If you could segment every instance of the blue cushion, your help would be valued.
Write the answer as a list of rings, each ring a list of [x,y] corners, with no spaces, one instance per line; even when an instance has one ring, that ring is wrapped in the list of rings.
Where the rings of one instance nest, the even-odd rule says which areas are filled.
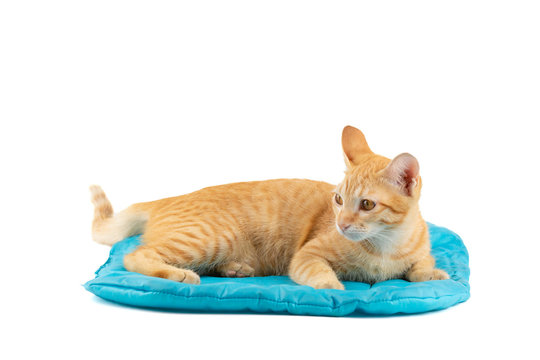
[[[347,290],[316,290],[310,287],[297,285],[286,276],[239,278],[201,277],[201,285],[191,285],[129,272],[123,266],[123,256],[134,250],[140,243],[139,236],[128,238],[114,245],[111,250],[109,259],[96,273],[96,278],[87,282],[84,286],[87,290],[104,299],[133,306],[185,311],[284,313],[313,315],[342,316],[357,314],[374,314],[417,313],[443,309],[469,299],[469,280],[468,252],[459,236],[447,229],[429,224],[432,246],[432,253],[436,260],[436,266],[447,271],[452,279],[414,283],[403,280],[391,280],[372,285],[358,282],[343,282]]]

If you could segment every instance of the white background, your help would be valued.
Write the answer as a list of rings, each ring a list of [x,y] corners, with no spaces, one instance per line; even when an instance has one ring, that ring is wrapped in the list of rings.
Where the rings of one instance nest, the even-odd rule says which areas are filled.
[[[0,9],[0,145],[1,156],[0,199],[2,232],[1,297],[2,358],[181,359],[243,358],[257,359],[318,358],[486,358],[496,356],[519,359],[538,358],[539,287],[538,282],[539,149],[537,125],[540,118],[540,8],[536,1],[386,1],[382,2],[304,1],[105,1],[1,1]],[[374,151],[389,157],[408,151],[419,158],[424,185],[421,207],[426,219],[460,233],[471,255],[471,300],[448,310],[416,316],[349,318],[259,315],[188,314],[142,310],[113,305],[94,297],[81,286],[106,259],[109,248],[90,242],[91,208],[87,186],[95,182],[103,186],[117,210],[136,202],[182,194],[206,186],[236,181],[291,177],[340,182],[344,168],[340,146],[341,127],[350,123],[362,129]]]

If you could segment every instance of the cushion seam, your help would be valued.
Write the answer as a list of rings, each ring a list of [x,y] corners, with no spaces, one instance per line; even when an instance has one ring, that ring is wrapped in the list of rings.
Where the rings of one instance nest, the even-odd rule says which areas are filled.
[[[223,300],[263,300],[276,303],[285,304],[290,304],[298,306],[309,306],[335,309],[355,303],[371,304],[376,303],[382,303],[406,300],[439,300],[443,298],[452,297],[464,294],[468,295],[470,292],[459,293],[447,295],[443,295],[438,297],[400,297],[392,300],[386,299],[367,301],[356,299],[337,306],[302,303],[291,302],[286,300],[276,300],[263,297],[258,298],[252,297],[224,297],[205,295],[184,295],[161,291],[153,291],[131,287],[125,287],[117,285],[105,284],[87,284],[88,287],[105,287],[117,289],[129,289],[131,290],[149,294],[160,294],[169,295],[177,297],[181,297],[186,299],[195,298],[203,298]]]

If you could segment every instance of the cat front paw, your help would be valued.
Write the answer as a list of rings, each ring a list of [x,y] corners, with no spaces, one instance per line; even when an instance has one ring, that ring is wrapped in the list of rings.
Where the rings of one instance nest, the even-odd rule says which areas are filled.
[[[345,288],[343,284],[339,281],[334,279],[322,279],[315,281],[310,285],[316,289],[330,289],[345,290]]]
[[[412,282],[420,282],[434,280],[446,280],[450,278],[448,274],[444,270],[436,269],[430,269],[428,270],[419,270],[411,272],[407,275],[407,279]]]

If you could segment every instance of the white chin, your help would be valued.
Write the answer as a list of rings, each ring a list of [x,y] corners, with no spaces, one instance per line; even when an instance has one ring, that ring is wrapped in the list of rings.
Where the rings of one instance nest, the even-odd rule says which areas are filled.
[[[364,240],[368,237],[366,233],[355,233],[343,232],[340,227],[336,225],[337,231],[343,236],[349,240],[356,242],[359,242]]]
[[[366,240],[368,236],[365,234],[343,234],[343,236],[344,236],[348,239],[355,242],[360,242]]]

